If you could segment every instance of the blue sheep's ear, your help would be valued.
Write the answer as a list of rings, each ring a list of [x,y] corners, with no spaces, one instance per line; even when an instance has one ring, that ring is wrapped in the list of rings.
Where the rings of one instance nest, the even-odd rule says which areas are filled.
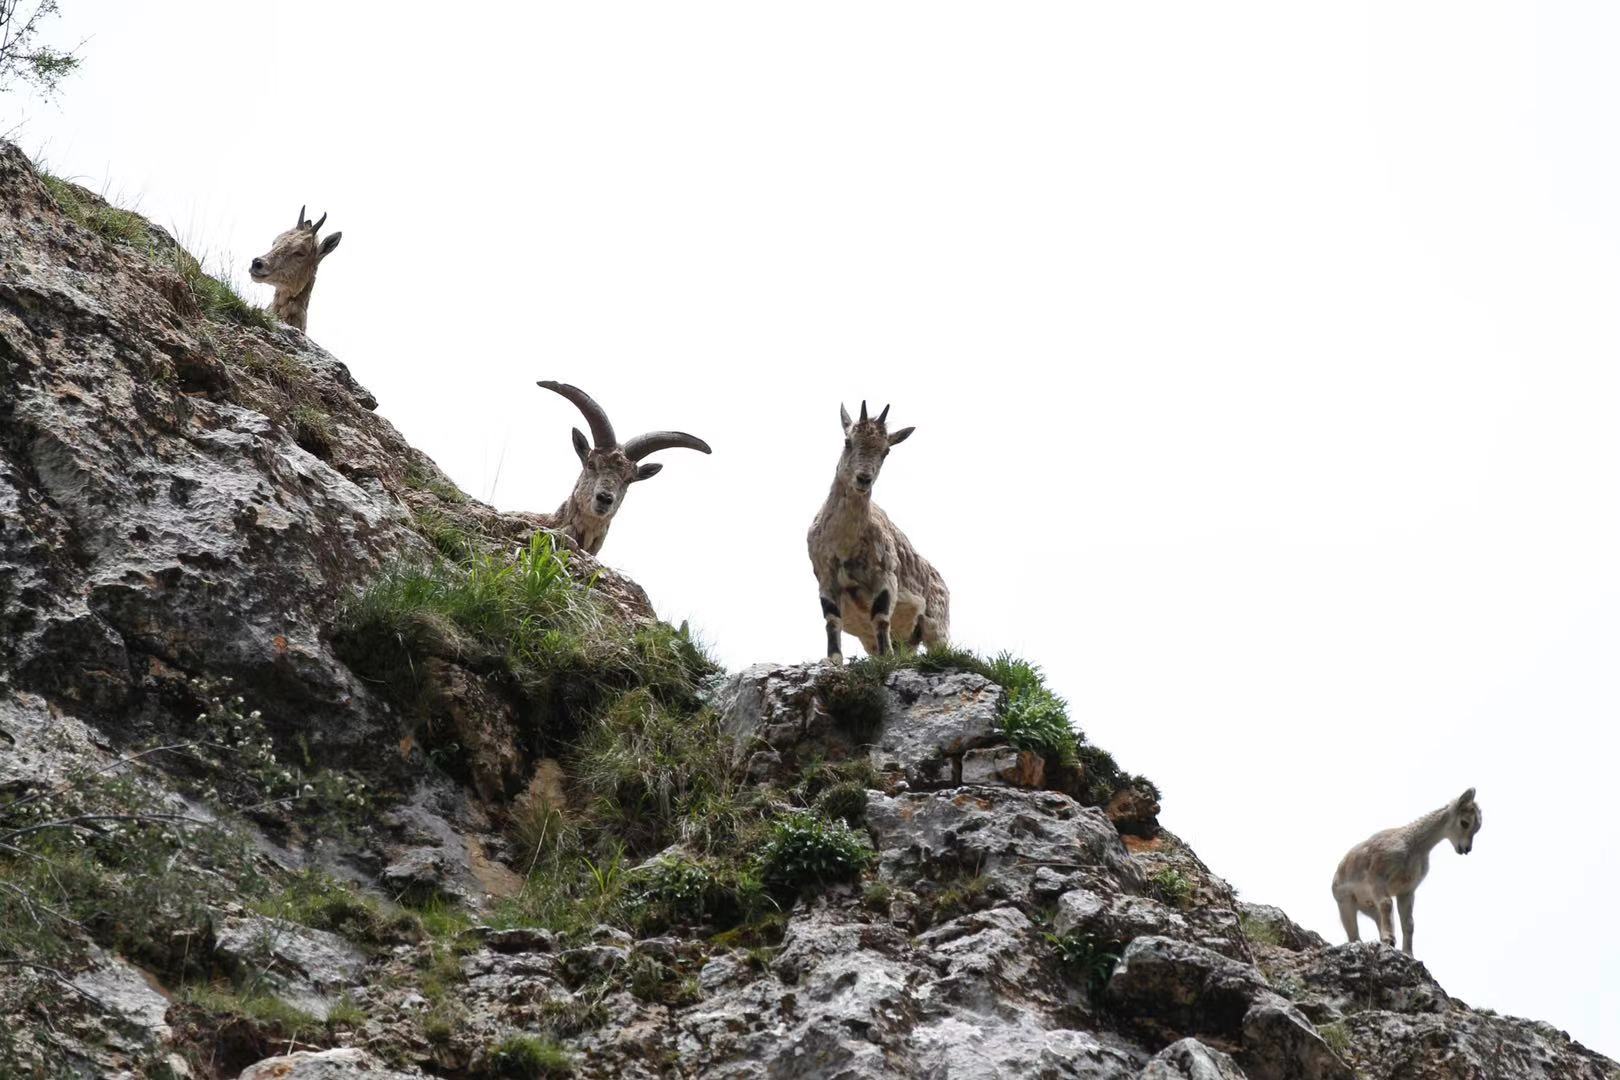
[[[645,480],[655,475],[662,470],[663,466],[661,463],[648,463],[640,466],[638,469],[634,479],[637,481]]]
[[[572,443],[583,465],[587,461],[590,450],[590,446],[586,436],[577,428],[573,428],[572,433]]]
[[[339,231],[328,236],[322,240],[319,246],[319,258],[323,259],[333,251],[338,245],[342,238],[343,234]]]
[[[892,446],[904,441],[917,429],[913,426],[902,429],[888,435],[888,445]]]
[[[1471,803],[1475,801],[1476,789],[1471,786],[1457,801],[1457,805],[1462,806]]]
[[[840,413],[842,426],[846,436],[854,424],[846,408],[841,403],[840,408]]]

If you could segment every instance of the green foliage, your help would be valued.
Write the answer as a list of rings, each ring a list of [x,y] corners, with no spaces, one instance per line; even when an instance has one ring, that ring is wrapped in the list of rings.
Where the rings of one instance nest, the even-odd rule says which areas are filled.
[[[41,172],[39,178],[53,200],[71,220],[110,241],[126,245],[138,245],[148,240],[150,233],[146,221],[138,214],[115,207],[72,182]]]
[[[868,799],[867,786],[863,783],[852,781],[844,781],[827,788],[816,797],[813,806],[816,812],[827,819],[841,821],[852,826],[858,826],[864,822]]]
[[[707,710],[692,713],[661,702],[651,690],[639,689],[621,695],[592,721],[576,750],[575,771],[579,784],[596,798],[599,817],[612,824],[619,835],[642,847],[658,846],[676,834],[680,819],[701,807],[715,808],[711,797],[732,793],[736,784],[737,763],[732,742],[721,731],[718,716]]]
[[[1320,1025],[1317,1029],[1318,1033],[1331,1050],[1339,1057],[1344,1058],[1348,1056],[1352,1042],[1349,1028],[1343,1020]]]
[[[1009,742],[1019,749],[1037,753],[1054,765],[1073,765],[1077,759],[1078,738],[1068,716],[1066,703],[1046,687],[1043,675],[1037,667],[1003,652],[991,664],[992,677],[1004,687],[1001,723]]]
[[[183,990],[183,1001],[216,1018],[238,1018],[250,1021],[265,1033],[290,1038],[320,1030],[324,1025],[313,1016],[268,993],[256,991],[241,993],[225,987],[206,985],[191,985]]]
[[[176,272],[190,290],[202,314],[209,318],[264,329],[273,329],[277,325],[274,317],[266,310],[250,303],[223,277],[212,276],[204,270],[200,261],[182,248],[175,246],[172,252],[173,265]]]
[[[622,857],[615,852],[600,854],[596,860],[571,848],[556,851],[539,861],[529,873],[522,891],[516,896],[502,902],[491,916],[492,924],[500,926],[534,926],[573,936],[582,936],[595,926],[604,923],[619,925],[629,922]]]
[[[1168,867],[1161,867],[1150,876],[1149,883],[1159,899],[1172,907],[1184,908],[1189,905],[1195,887],[1193,881],[1175,869]]]
[[[941,883],[926,899],[925,910],[930,924],[935,925],[948,921],[961,915],[987,907],[991,898],[989,879],[981,874],[964,872],[959,876]]]
[[[323,829],[346,831],[368,820],[372,801],[366,782],[351,773],[315,765],[306,749],[301,764],[288,753],[278,753],[260,710],[249,709],[243,697],[231,693],[229,677],[215,680],[192,680],[191,688],[205,706],[189,726],[188,771],[200,777],[203,799],[272,822],[278,812],[320,821]]]
[[[622,976],[632,995],[641,1001],[678,1007],[695,1003],[702,996],[695,979],[684,977],[668,965],[648,956],[636,954],[626,964]]]
[[[44,23],[59,13],[58,0],[36,0],[31,5],[25,0],[0,0],[0,94],[15,80],[33,87],[42,97],[49,98],[54,94],[61,79],[76,70],[82,60],[73,53],[37,44],[37,36]]]
[[[199,944],[206,939],[214,907],[264,889],[250,843],[226,827],[184,812],[124,761],[111,769],[80,774],[63,783],[35,788],[0,805],[0,954],[27,962],[70,965],[87,954],[91,945],[123,953],[164,976],[179,978],[191,974],[204,959]]]
[[[840,668],[823,680],[820,691],[822,703],[835,722],[858,741],[867,741],[874,735],[882,723],[888,708],[888,694],[883,682],[894,669],[888,656],[857,661]]]
[[[530,1035],[513,1035],[505,1039],[489,1053],[484,1075],[493,1078],[520,1080],[569,1075],[573,1070],[572,1058],[554,1043]]]
[[[768,838],[758,854],[761,876],[766,885],[779,892],[792,893],[814,886],[854,880],[873,860],[874,854],[866,838],[841,821],[830,821],[814,813],[798,812],[778,819],[772,823]]]
[[[329,458],[335,445],[337,436],[331,417],[325,410],[311,404],[298,404],[293,407],[288,416],[297,444],[308,452],[324,459]]]
[[[1083,988],[1091,998],[1097,997],[1105,987],[1120,959],[1116,944],[1102,942],[1093,935],[1074,933],[1060,936],[1052,933],[1045,933],[1044,938],[1052,948],[1060,967],[1067,976]]]
[[[208,274],[199,260],[152,226],[139,214],[115,206],[76,184],[41,171],[37,175],[53,200],[71,220],[111,242],[136,249],[171,268],[180,279],[196,303],[198,311],[207,318],[263,329],[275,328],[276,323],[271,313],[246,301],[226,279]]]
[[[679,923],[733,925],[773,905],[760,879],[751,867],[733,860],[715,859],[694,860],[681,857],[657,859],[633,875],[630,884],[630,902],[636,912],[636,921],[643,929],[660,928]]]
[[[698,684],[716,669],[689,636],[664,625],[636,628],[625,625],[590,593],[590,582],[576,582],[569,572],[569,553],[541,531],[515,557],[478,550],[459,558],[396,565],[349,602],[340,621],[337,643],[350,664],[389,693],[408,714],[421,710],[423,661],[431,657],[447,657],[472,670],[501,676],[515,686],[538,721],[565,721],[593,713],[603,702],[627,690],[643,690],[663,705],[694,705]]]
[[[1240,917],[1240,927],[1246,939],[1252,943],[1278,946],[1282,945],[1282,937],[1275,925],[1243,913]]]
[[[420,940],[426,932],[421,919],[408,911],[387,912],[376,899],[360,892],[352,886],[318,870],[306,870],[294,876],[276,892],[252,903],[250,907],[262,914],[338,934],[351,941],[374,946],[386,946]]]

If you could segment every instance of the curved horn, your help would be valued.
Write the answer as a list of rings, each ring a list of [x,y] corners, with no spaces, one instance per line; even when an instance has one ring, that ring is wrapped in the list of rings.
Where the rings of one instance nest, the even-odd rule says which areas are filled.
[[[886,418],[890,409],[890,405],[886,404],[881,412],[876,419],[876,422],[880,425],[884,425],[886,422]]]
[[[307,204],[303,206],[301,206],[296,226],[301,226],[305,224],[306,220],[306,216]]]
[[[327,218],[327,213],[323,213],[320,219],[311,226],[311,232],[318,232]]]
[[[541,380],[537,385],[561,395],[577,406],[588,422],[596,449],[612,449],[618,445],[611,423],[602,407],[583,391],[569,384],[546,380]]]
[[[711,449],[705,441],[687,433],[671,431],[659,431],[639,435],[625,442],[621,448],[630,461],[638,461],[650,454],[659,450],[678,447],[688,448],[707,454],[712,453]]]

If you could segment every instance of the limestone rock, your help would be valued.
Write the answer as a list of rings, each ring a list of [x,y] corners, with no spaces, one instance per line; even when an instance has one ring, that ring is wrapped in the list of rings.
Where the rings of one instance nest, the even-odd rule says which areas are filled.
[[[254,915],[228,918],[216,932],[215,954],[243,978],[257,981],[287,1003],[320,1020],[325,1020],[338,993],[360,983],[367,963],[363,953],[340,936],[283,920]]]
[[[405,1080],[423,1075],[418,1072],[407,1073],[390,1069],[368,1052],[359,1049],[342,1048],[316,1052],[302,1051],[261,1061],[243,1070],[237,1080]]]

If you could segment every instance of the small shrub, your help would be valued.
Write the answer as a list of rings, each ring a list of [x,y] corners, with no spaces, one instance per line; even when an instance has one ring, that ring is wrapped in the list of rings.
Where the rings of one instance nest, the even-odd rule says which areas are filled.
[[[1149,882],[1156,896],[1165,903],[1175,908],[1184,908],[1188,906],[1194,891],[1193,881],[1175,869],[1168,867],[1162,867],[1150,876]]]
[[[682,858],[665,858],[634,874],[630,883],[631,899],[644,926],[663,926],[675,923],[712,923],[732,925],[749,917],[769,903],[759,878],[750,871],[735,864],[713,860],[695,861]]]
[[[820,693],[822,704],[836,723],[859,742],[869,741],[880,727],[888,710],[889,694],[883,682],[893,669],[888,657],[863,659],[840,668],[822,682]]]
[[[781,892],[794,892],[813,886],[854,880],[873,860],[874,854],[865,837],[840,821],[830,821],[814,813],[800,812],[780,819],[772,824],[769,837],[759,855],[762,879],[772,889]]]
[[[842,782],[826,789],[816,797],[814,808],[817,813],[830,820],[839,820],[851,826],[859,826],[864,820],[868,798],[866,785],[855,782]]]
[[[573,1072],[572,1059],[563,1049],[551,1042],[527,1035],[515,1035],[507,1038],[489,1053],[486,1074],[491,1077],[519,1080],[567,1075]]]
[[[1092,935],[1073,933],[1061,936],[1047,932],[1043,937],[1053,949],[1061,969],[1094,999],[1105,987],[1120,959],[1116,944],[1102,942]]]

